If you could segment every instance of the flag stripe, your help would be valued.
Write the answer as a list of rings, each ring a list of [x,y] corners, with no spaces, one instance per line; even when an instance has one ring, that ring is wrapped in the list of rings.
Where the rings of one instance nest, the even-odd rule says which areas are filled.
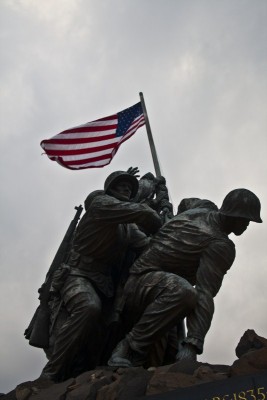
[[[53,161],[57,161],[60,165],[70,169],[79,169],[99,167],[109,164],[123,142],[129,139],[139,128],[145,124],[141,103],[140,102],[114,115],[97,120],[63,131],[50,139],[41,141],[41,146],[45,151],[48,157]]]
[[[69,137],[65,138],[64,135],[58,135],[58,138],[54,139],[52,138],[48,141],[48,145],[55,144],[71,144],[88,143],[107,140],[114,138],[114,136],[115,132],[107,135],[88,137],[88,134],[83,134],[83,137],[81,137],[77,134],[73,134],[69,139]]]
[[[75,155],[71,155],[67,156],[65,155],[61,158],[63,158],[65,162],[71,163],[72,161],[78,161],[80,160],[82,162],[87,159],[92,158],[99,156],[106,155],[106,156],[110,154],[112,151],[111,149],[107,149],[105,150],[99,151],[90,153],[90,157],[87,153],[79,155],[79,159],[77,160],[77,156]]]
[[[75,151],[81,149],[88,149],[89,151],[93,151],[90,149],[97,148],[107,145],[112,145],[118,142],[119,140],[120,139],[113,136],[113,138],[108,140],[98,142],[80,143],[75,145],[69,144],[47,144],[46,147],[46,151],[48,152],[53,151],[57,151],[60,153],[63,151],[71,151],[71,150]]]
[[[85,154],[97,151],[105,150],[106,149],[110,149],[114,148],[114,143],[110,143],[102,146],[102,145],[95,147],[87,148],[89,147],[74,149],[73,147],[70,149],[64,149],[46,150],[47,154],[50,156],[59,156],[61,157],[65,155],[76,155]],[[64,146],[67,147],[69,146]]]
[[[62,133],[66,134],[70,133],[95,132],[101,131],[100,132],[109,130],[116,129],[117,125],[118,124],[112,124],[104,125],[106,124],[102,124],[98,126],[85,126],[73,128],[62,132]]]
[[[107,159],[99,160],[100,161],[89,162],[85,164],[81,164],[72,166],[67,163],[65,163],[62,159],[58,158],[59,159],[53,159],[53,161],[57,161],[58,163],[66,168],[73,170],[77,170],[91,168],[95,168],[102,167],[109,164],[111,162],[112,158],[113,157],[108,157]]]
[[[75,167],[67,167],[70,169],[76,169],[74,170],[90,168],[94,167],[94,168],[98,167],[102,167],[109,164],[111,162],[112,158],[108,158],[108,159],[92,162],[86,163],[88,164],[80,165],[79,165]]]
[[[107,154],[100,155],[93,157],[91,157],[81,160],[82,159],[70,161],[69,160],[68,165],[72,166],[79,165],[87,164],[89,162],[93,162],[101,160],[108,160],[110,157],[110,153],[112,152],[110,152]],[[64,161],[65,162],[66,162],[65,158]]]
[[[75,138],[76,134],[73,135],[74,139],[66,139],[62,138],[63,134],[59,134],[57,139],[52,139],[42,142],[46,143],[45,150],[65,150],[73,148],[72,144],[73,145],[77,144],[78,145],[82,145],[78,148],[89,148],[94,146],[86,145],[88,143],[94,143],[97,147],[97,142],[103,141],[102,145],[109,143],[114,143],[114,134],[106,135],[99,137],[100,136],[94,137],[87,137],[79,138]],[[139,127],[143,126],[145,122],[140,119],[137,123],[133,124],[132,128],[131,128],[130,132],[135,132]],[[129,129],[124,136],[124,137],[128,138]],[[101,143],[98,144],[101,145]]]

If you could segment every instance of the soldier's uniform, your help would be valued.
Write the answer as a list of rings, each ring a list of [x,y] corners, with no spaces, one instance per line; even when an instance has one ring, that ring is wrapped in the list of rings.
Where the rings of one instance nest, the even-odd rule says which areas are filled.
[[[211,211],[211,207],[205,208],[193,208],[181,213],[165,224],[151,240],[149,246],[130,269],[130,276],[126,285],[124,294],[125,302],[124,314],[126,319],[128,315],[134,316],[134,323],[126,337],[115,349],[109,361],[109,365],[124,366],[141,365],[145,362],[150,346],[178,322],[186,316],[188,332],[183,344],[192,345],[196,354],[202,354],[204,339],[209,329],[214,311],[214,303],[213,299],[219,291],[224,276],[231,266],[235,258],[235,245],[228,237],[229,232],[225,228],[225,223],[240,224],[238,230],[232,232],[239,235],[245,230],[250,221],[261,222],[259,199],[251,192],[245,189],[237,189],[229,193],[219,211]]]
[[[87,204],[87,210],[80,222],[76,232],[68,265],[69,272],[60,292],[63,302],[68,313],[68,318],[58,331],[52,355],[41,376],[56,380],[62,380],[71,375],[75,362],[75,358],[83,346],[92,350],[91,368],[93,368],[96,354],[99,349],[94,348],[95,344],[94,340],[97,336],[103,309],[103,305],[112,303],[117,282],[120,278],[126,252],[130,248],[140,252],[148,243],[148,237],[139,230],[136,224],[143,226],[152,233],[160,227],[161,221],[156,212],[147,206],[117,199],[107,194],[96,193],[92,198],[90,204]]]
[[[146,307],[141,318],[131,331],[127,337],[132,348],[140,352],[148,346],[151,341],[158,337],[158,333],[165,330],[170,321],[184,318],[187,314],[187,321],[188,333],[185,341],[191,343],[197,347],[198,353],[202,353],[204,338],[210,326],[214,308],[213,300],[221,286],[224,275],[231,266],[235,257],[235,246],[225,233],[220,230],[220,224],[217,212],[207,212],[204,208],[189,210],[167,222],[150,242],[150,246],[134,264],[130,270],[131,274],[125,290],[127,315],[132,312],[137,313],[136,307],[141,310],[146,303]],[[149,296],[151,301],[147,303]]]

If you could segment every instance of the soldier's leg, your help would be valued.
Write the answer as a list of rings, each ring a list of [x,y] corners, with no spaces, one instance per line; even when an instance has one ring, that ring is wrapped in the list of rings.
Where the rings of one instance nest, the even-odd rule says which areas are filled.
[[[150,272],[143,275],[133,276],[128,280],[126,287],[126,303],[124,311],[125,315],[134,317],[135,322],[131,330],[126,336],[126,340],[118,345],[109,361],[109,365],[115,365],[128,366],[142,364],[152,343],[163,335],[193,310],[196,304],[196,294],[195,290],[185,279],[173,274],[160,271],[155,272]],[[127,345],[134,351],[133,359],[129,361]],[[126,359],[125,363],[121,359]]]
[[[173,274],[161,272],[152,272],[143,276],[138,283],[138,289],[134,298],[129,298],[130,307],[139,307],[144,310],[141,317],[127,336],[131,348],[139,352],[146,350],[153,341],[165,333],[187,315],[196,306],[196,295],[195,290],[185,279]]]
[[[55,342],[52,356],[46,365],[41,376],[49,378],[53,380],[59,380],[66,379],[73,367],[73,363],[82,345],[86,344],[90,336],[93,340],[93,334],[99,323],[101,315],[101,301],[92,284],[86,278],[74,277],[69,276],[62,290],[62,297],[69,316],[58,332]]]

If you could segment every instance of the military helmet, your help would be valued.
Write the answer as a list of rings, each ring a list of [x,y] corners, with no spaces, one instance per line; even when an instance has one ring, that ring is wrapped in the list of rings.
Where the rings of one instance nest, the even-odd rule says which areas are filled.
[[[91,204],[95,197],[100,196],[98,195],[102,195],[104,194],[104,190],[96,190],[92,192],[91,192],[87,197],[84,202],[85,211],[87,211],[89,208]]]
[[[240,217],[248,219],[248,220],[260,223],[262,222],[260,215],[261,206],[260,201],[254,193],[249,190],[245,189],[235,189],[228,193],[225,198],[219,212],[224,215],[234,217]]]
[[[192,198],[183,198],[178,206],[177,213],[177,215],[188,210],[198,208],[205,208],[210,210],[211,211],[218,211],[218,207],[211,201],[206,199]]]
[[[135,176],[128,173],[124,171],[115,171],[108,176],[104,184],[104,190],[106,194],[109,194],[111,188],[119,182],[123,180],[124,181],[126,181],[130,183],[132,187],[131,198],[135,197],[137,193],[139,185],[137,178]]]

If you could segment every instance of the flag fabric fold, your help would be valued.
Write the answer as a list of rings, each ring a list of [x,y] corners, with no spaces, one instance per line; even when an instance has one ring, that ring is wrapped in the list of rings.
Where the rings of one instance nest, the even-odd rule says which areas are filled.
[[[110,163],[122,143],[131,137],[139,128],[145,124],[145,120],[141,104],[140,102],[116,114],[93,121],[64,131],[54,136],[50,139],[41,141],[41,146],[50,159],[57,162],[62,166],[74,170],[102,167]]]

